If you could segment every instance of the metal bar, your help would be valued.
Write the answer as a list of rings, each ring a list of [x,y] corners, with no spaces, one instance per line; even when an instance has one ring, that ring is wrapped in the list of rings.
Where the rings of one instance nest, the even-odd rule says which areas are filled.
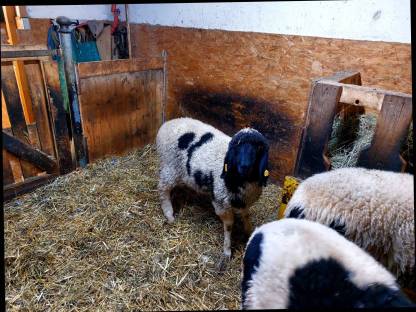
[[[70,106],[71,123],[72,123],[74,143],[77,163],[80,167],[86,167],[88,160],[86,150],[86,141],[83,135],[79,105],[78,93],[76,80],[75,63],[72,57],[72,43],[70,26],[75,24],[78,22],[61,16],[56,19],[56,21],[60,26],[59,33],[60,43],[60,47],[63,57],[69,98]]]
[[[167,97],[167,51],[165,50],[162,51],[163,63],[163,95],[162,114],[162,125],[165,121],[166,119],[166,115]]]

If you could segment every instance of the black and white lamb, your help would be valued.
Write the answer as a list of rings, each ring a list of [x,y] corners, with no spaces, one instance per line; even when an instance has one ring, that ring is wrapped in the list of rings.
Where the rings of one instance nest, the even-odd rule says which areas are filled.
[[[401,286],[415,288],[415,259],[414,186],[413,175],[409,174],[362,168],[341,168],[313,175],[301,182],[288,203],[285,213],[285,217],[302,218],[318,222],[333,228],[368,252],[391,271],[398,279]]]
[[[174,221],[173,210],[171,200],[171,190],[178,185],[185,185],[198,192],[209,194],[216,213],[222,221],[224,226],[224,253],[225,259],[229,259],[231,255],[231,235],[234,219],[234,213],[241,214],[246,235],[251,235],[252,228],[249,218],[249,208],[260,196],[262,192],[262,187],[266,185],[268,177],[268,143],[262,134],[253,128],[245,128],[236,133],[232,138],[215,128],[203,122],[190,118],[177,118],[164,123],[159,129],[156,140],[157,150],[160,160],[160,175],[159,186],[161,205],[164,214],[169,224]]]
[[[242,309],[327,308],[416,307],[400,290],[393,275],[366,252],[331,228],[313,221],[292,219],[283,219],[262,225],[254,231],[248,242],[243,259],[242,282]]]

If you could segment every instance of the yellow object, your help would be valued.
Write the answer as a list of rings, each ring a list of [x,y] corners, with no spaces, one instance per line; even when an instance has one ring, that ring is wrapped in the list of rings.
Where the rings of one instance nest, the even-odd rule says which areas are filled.
[[[224,167],[224,171],[227,172],[227,164],[225,164]]]
[[[269,171],[266,169],[264,172],[264,176],[267,177],[269,176]]]
[[[283,218],[288,203],[296,189],[301,181],[298,179],[294,177],[290,176],[285,176],[282,192],[281,198],[281,202],[279,207],[277,219],[279,220]]]

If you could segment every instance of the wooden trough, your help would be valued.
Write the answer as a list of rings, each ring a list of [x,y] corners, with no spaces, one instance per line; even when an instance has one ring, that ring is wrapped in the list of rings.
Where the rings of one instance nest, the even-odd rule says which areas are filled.
[[[278,219],[282,218],[287,205],[298,184],[304,179],[318,173],[331,170],[331,163],[326,154],[328,140],[331,134],[334,118],[340,112],[345,119],[348,115],[366,112],[378,114],[377,124],[371,145],[360,153],[357,165],[361,167],[400,172],[405,172],[407,163],[400,154],[400,147],[407,134],[408,129],[412,119],[412,97],[408,94],[361,86],[361,74],[356,71],[342,71],[330,77],[320,78],[313,81],[309,98],[308,109],[305,125],[295,167],[294,176],[286,176],[283,185],[281,203],[278,215]]]
[[[357,165],[362,167],[402,172],[406,169],[406,163],[400,155],[401,144],[406,136],[410,124],[412,120],[412,97],[408,94],[361,86],[361,76],[359,72],[340,72],[331,77],[318,79],[312,83],[305,126],[295,168],[294,176],[303,179],[320,172],[330,170],[330,161],[325,154],[335,115],[343,110],[348,114],[359,111],[361,107],[367,112],[374,112],[378,114],[377,124],[371,146],[360,154]],[[345,109],[345,105],[352,105],[352,107]]]

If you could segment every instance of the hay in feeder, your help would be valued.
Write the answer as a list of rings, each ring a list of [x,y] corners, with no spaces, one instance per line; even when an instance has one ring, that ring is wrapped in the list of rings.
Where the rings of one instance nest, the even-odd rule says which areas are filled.
[[[223,226],[212,208],[186,200],[173,225],[167,225],[160,207],[157,188],[158,178],[158,161],[153,144],[123,157],[108,158],[89,165],[85,168],[60,177],[50,184],[4,204],[5,228],[5,252],[6,302],[8,311],[23,310],[31,311],[48,310],[82,311],[101,310],[191,310],[238,309],[240,305],[240,266],[244,243],[237,239],[242,234],[238,219],[233,235],[233,255],[227,271],[222,274],[216,272],[215,265],[222,252],[223,240]],[[251,208],[253,225],[258,225],[276,219],[279,188],[271,183],[264,191],[259,201]]]
[[[362,114],[358,116],[351,114],[345,119],[338,115],[335,117],[331,135],[328,144],[328,155],[333,169],[347,167],[356,167],[360,153],[365,149],[370,147],[375,130],[377,121],[377,116],[369,114]],[[402,145],[401,152],[402,157],[409,163],[408,171],[413,173],[413,126],[411,123],[408,134]]]

